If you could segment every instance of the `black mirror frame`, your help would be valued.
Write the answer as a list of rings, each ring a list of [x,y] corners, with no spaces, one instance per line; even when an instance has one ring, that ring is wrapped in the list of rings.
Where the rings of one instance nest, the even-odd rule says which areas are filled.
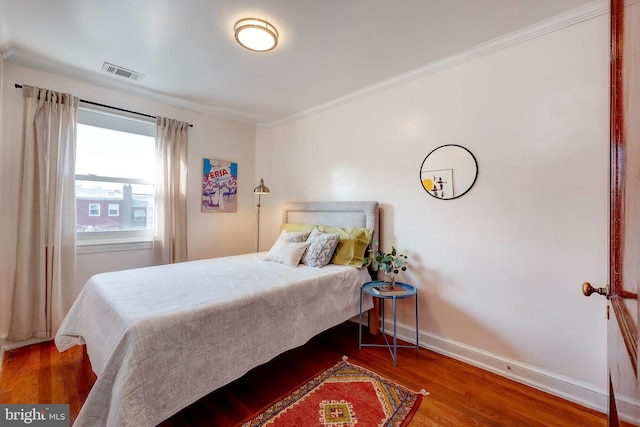
[[[479,171],[478,163],[476,158],[470,150],[460,145],[456,144],[446,144],[435,148],[425,157],[420,167],[419,174],[420,184],[423,189],[432,197],[439,200],[453,200],[463,196],[472,188],[477,180]],[[422,172],[424,165],[427,160],[429,156],[439,149],[443,148],[445,147],[458,147],[468,152],[472,159],[475,165],[475,174],[474,178],[472,182],[467,189],[460,194],[450,198],[441,198],[434,195],[428,190],[424,186],[422,182]]]

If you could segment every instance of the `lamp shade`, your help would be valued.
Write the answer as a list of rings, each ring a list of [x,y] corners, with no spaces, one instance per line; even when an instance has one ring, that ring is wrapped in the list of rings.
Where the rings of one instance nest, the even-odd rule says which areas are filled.
[[[278,32],[275,27],[266,21],[255,18],[246,18],[237,22],[234,27],[235,38],[240,45],[250,50],[260,52],[265,52],[273,49],[277,46],[278,40]]]
[[[269,188],[264,185],[264,180],[261,178],[258,186],[254,188],[253,193],[256,194],[269,194],[270,192]]]

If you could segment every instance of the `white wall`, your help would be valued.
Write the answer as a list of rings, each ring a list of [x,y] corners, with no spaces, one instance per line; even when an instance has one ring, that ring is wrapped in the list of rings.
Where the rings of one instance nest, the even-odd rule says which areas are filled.
[[[334,200],[378,200],[382,205],[382,244],[387,250],[392,244],[410,257],[410,269],[400,278],[419,287],[420,331],[423,344],[503,374],[511,367],[510,376],[605,411],[607,388],[605,299],[581,297],[581,283],[586,280],[601,285],[607,283],[608,254],[608,17],[601,16],[504,49],[290,123],[258,129],[256,174],[264,177],[273,194],[263,202],[264,241],[274,241],[282,203],[289,201]],[[437,146],[451,143],[463,145],[475,155],[479,164],[479,178],[471,191],[458,200],[442,201],[429,196],[420,185],[419,169],[425,156]],[[413,304],[403,304],[399,316],[406,337],[412,337]]]
[[[0,302],[0,337],[7,332],[10,316],[11,291],[15,266],[15,256],[20,150],[22,130],[22,91],[13,87],[15,83],[33,85],[63,92],[69,92],[83,99],[154,115],[160,115],[190,122],[195,126],[189,130],[187,215],[188,227],[188,255],[190,260],[250,252],[254,250],[255,232],[253,188],[256,184],[255,173],[255,128],[251,126],[182,109],[124,93],[65,78],[55,74],[36,70],[4,61],[4,78],[2,85],[3,94],[0,105],[4,112],[0,118],[0,138],[2,142],[0,168]],[[239,171],[238,208],[237,213],[200,213],[200,184],[203,158],[215,158],[237,162]],[[76,293],[90,276],[96,273],[151,265],[150,249],[133,251],[99,253],[77,255]]]

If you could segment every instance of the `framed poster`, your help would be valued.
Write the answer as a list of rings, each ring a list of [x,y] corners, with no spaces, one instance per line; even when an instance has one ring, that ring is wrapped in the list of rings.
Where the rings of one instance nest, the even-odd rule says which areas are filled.
[[[237,163],[226,161],[204,158],[203,163],[202,189],[201,212],[237,212]]]
[[[437,198],[450,199],[455,197],[453,193],[453,169],[444,169],[440,170],[421,171],[421,179],[423,187],[428,193]]]

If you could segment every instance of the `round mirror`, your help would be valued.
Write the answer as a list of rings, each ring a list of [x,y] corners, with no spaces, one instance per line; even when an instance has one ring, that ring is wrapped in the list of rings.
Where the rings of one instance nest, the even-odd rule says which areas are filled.
[[[453,144],[447,144],[439,147],[430,152],[425,158],[421,166],[420,173],[420,179],[423,187],[427,193],[436,198],[448,200],[457,198],[465,194],[475,183],[478,173],[478,167],[476,159],[469,150],[461,146]]]

